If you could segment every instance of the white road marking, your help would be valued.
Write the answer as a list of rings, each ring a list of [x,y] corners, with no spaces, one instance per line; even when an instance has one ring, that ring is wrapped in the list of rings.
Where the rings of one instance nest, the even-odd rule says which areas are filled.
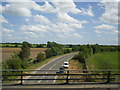
[[[54,59],[46,64],[45,64],[41,67],[36,70],[39,70],[47,65],[52,62],[56,60],[57,59],[64,57],[65,55]],[[58,64],[61,60],[65,60],[63,59],[60,60],[56,63],[52,66],[54,66]],[[71,59],[73,57],[70,57],[70,58],[65,61],[67,61]],[[54,79],[53,83],[55,83],[57,81],[55,80]],[[52,67],[48,70],[50,70],[54,67]],[[42,81],[40,80],[38,83],[40,83]],[[36,71],[34,72],[32,73],[34,73],[38,72]],[[56,80],[57,76],[55,76],[55,78]],[[42,79],[45,77],[44,75]],[[46,74],[48,73],[47,71]],[[67,56],[68,55],[66,55],[66,56]],[[47,81],[46,80],[46,82],[47,82]]]
[[[40,83],[42,81],[40,80],[38,83]]]
[[[46,76],[44,76],[40,79],[42,79]],[[42,81],[40,80],[38,83],[40,83]],[[47,74],[49,72],[44,73]]]
[[[49,68],[50,71],[53,67],[50,67],[52,68]]]
[[[57,81],[55,80],[52,82],[55,83]],[[55,79],[57,79],[57,76],[55,76]]]
[[[74,57],[71,57],[66,60],[67,61],[68,61]],[[52,82],[55,83],[57,81],[55,80]],[[57,79],[57,76],[55,76],[55,79]],[[61,61],[57,62],[56,64],[60,62]],[[70,78],[70,77],[71,76],[67,77]],[[62,60],[63,60],[63,59],[62,58]]]
[[[55,66],[57,64],[52,65]]]

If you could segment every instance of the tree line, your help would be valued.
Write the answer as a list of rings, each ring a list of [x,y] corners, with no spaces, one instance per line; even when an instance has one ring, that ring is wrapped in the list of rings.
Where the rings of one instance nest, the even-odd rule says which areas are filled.
[[[85,63],[85,58],[86,58],[91,55],[94,54],[101,52],[109,52],[120,51],[120,47],[119,46],[115,46],[99,45],[98,44],[92,45],[86,44],[88,45],[66,45],[66,46],[62,44],[59,44],[55,42],[52,42],[48,41],[46,45],[49,48],[44,52],[46,53],[39,53],[36,58],[37,59],[33,60],[29,58],[30,54],[30,52],[31,44],[25,41],[20,45],[22,45],[20,53],[13,53],[15,54],[11,56],[13,57],[8,60],[5,60],[3,63],[3,68],[6,69],[26,69],[30,64],[34,64],[41,61],[46,60],[44,59],[49,58],[55,56],[69,53],[74,52],[78,52],[80,53],[73,58],[75,59],[79,59],[77,60],[83,63]],[[71,48],[68,48],[69,47]]]
[[[120,47],[118,46],[114,46],[100,45],[97,44],[93,45],[88,45],[90,44],[87,45],[75,46],[71,49],[74,51],[78,51],[79,53],[73,57],[74,60],[78,60],[82,65],[82,69],[85,70],[87,69],[86,64],[86,57],[87,59],[90,55],[98,53],[107,52],[119,52],[120,51]]]
[[[37,63],[42,61],[46,59],[46,58],[50,58],[50,57],[64,54],[72,52],[72,49],[66,48],[63,47],[63,45],[53,42],[49,42],[48,40],[47,45],[47,47],[50,47],[44,52],[46,53],[40,53],[42,52],[38,53],[38,54],[35,60],[33,60],[29,58],[30,54],[30,52],[31,44],[25,41],[22,43],[22,45],[20,53],[14,53],[10,59],[8,60],[3,61],[2,64],[3,67],[1,68],[6,69],[27,69],[27,68],[29,65]]]
[[[10,59],[8,60],[3,61],[2,64],[2,69],[15,69],[19,70],[23,69],[27,69],[30,65],[35,64],[42,61],[47,59],[48,58],[55,56],[69,53],[74,52],[78,52],[80,53],[76,55],[72,58],[76,60],[77,60],[82,63],[83,63],[83,69],[86,69],[85,63],[85,59],[89,56],[93,54],[95,54],[101,52],[109,52],[120,51],[120,50],[119,46],[115,46],[99,45],[98,44],[92,45],[88,45],[90,44],[84,45],[67,45],[59,44],[55,42],[52,42],[48,41],[46,45],[47,49],[48,48],[45,52],[46,53],[40,53],[42,52],[38,53],[38,54],[35,60],[33,60],[29,58],[30,54],[30,52],[31,44],[25,41],[22,44],[20,53],[14,53]],[[8,72],[2,72],[5,73],[10,73]],[[13,72],[11,73],[16,73],[14,72]],[[39,47],[41,47],[40,45]],[[5,78],[7,78],[6,76]]]

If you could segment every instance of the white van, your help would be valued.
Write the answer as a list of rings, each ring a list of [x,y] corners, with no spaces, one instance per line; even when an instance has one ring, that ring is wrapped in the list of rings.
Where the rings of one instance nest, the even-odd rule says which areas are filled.
[[[64,62],[64,63],[63,67],[66,68],[70,67],[69,66],[69,63],[68,62]]]

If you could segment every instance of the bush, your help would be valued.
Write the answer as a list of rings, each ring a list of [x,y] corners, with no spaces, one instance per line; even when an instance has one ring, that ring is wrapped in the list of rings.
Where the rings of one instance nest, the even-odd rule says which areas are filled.
[[[72,51],[71,49],[64,49],[64,54],[69,53],[73,52]]]
[[[34,63],[39,62],[46,59],[46,58],[45,54],[41,53],[40,52],[37,56],[35,61],[34,62]]]
[[[46,50],[46,57],[49,58],[50,57],[59,55],[64,54],[63,49],[64,48],[57,47],[53,47],[50,49]]]
[[[4,61],[2,65],[3,65],[2,68],[5,69],[21,69],[21,59],[20,61],[19,57],[15,57],[17,56],[13,57],[8,60]]]
[[[20,59],[17,53],[15,53],[11,56],[13,57],[8,60],[5,60],[2,65],[2,68],[5,69],[17,69],[15,70],[23,69],[27,68],[28,65],[27,62]]]
[[[82,63],[85,63],[85,56],[83,52],[82,52],[78,54],[73,57],[73,59],[77,60]]]

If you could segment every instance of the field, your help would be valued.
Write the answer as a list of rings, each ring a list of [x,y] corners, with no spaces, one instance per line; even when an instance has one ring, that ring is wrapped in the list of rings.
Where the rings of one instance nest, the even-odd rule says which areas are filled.
[[[5,60],[10,58],[11,56],[11,54],[15,53],[13,52],[18,52],[18,54],[21,50],[21,48],[2,48],[2,53],[0,51],[0,56],[2,54],[2,60]],[[31,48],[30,51],[30,58],[35,59],[37,55],[39,52],[43,52],[44,53],[47,48]]]
[[[118,69],[118,59],[119,61],[118,56],[118,52],[103,52],[105,53],[100,53],[93,55],[92,55],[86,59],[86,65],[88,70],[92,69],[91,70],[93,69],[94,70],[101,70],[105,69],[103,70],[108,69],[112,69],[110,70]]]

